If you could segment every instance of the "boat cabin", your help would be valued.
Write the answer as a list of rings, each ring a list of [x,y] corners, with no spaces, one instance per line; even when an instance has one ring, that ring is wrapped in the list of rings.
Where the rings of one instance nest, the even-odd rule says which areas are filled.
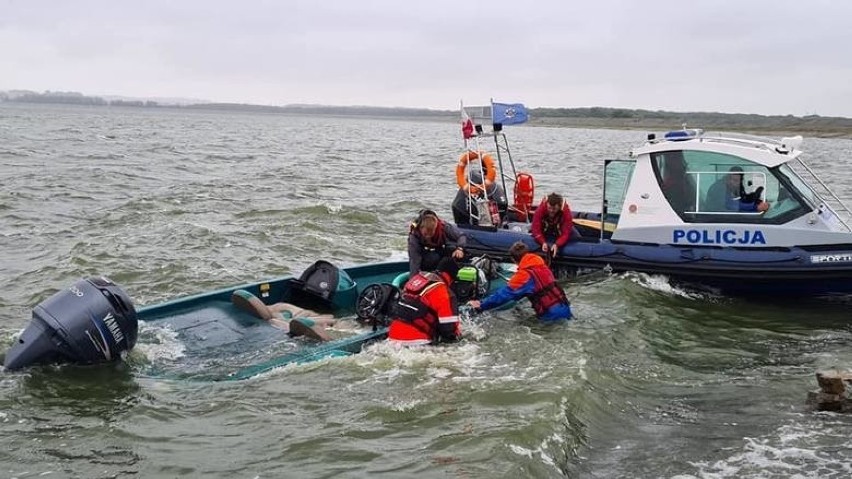
[[[615,241],[698,246],[776,247],[822,244],[849,244],[852,231],[847,223],[851,212],[801,159],[801,137],[785,138],[779,141],[744,135],[709,135],[700,130],[685,130],[666,133],[661,139],[651,134],[645,144],[633,150],[628,160],[610,160],[605,163],[602,215],[607,223],[616,223],[611,239]],[[811,184],[819,186],[819,192]]]

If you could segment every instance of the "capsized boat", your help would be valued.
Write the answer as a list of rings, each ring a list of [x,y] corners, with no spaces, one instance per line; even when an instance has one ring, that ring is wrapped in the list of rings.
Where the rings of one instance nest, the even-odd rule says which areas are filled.
[[[45,363],[97,364],[126,359],[140,375],[166,379],[233,380],[246,379],[279,367],[358,353],[368,344],[387,337],[387,306],[408,274],[408,261],[385,262],[341,268],[320,259],[312,265],[299,277],[283,277],[206,292],[136,309],[130,297],[121,287],[104,277],[82,279],[34,307],[32,321],[5,355],[4,364],[8,371]],[[292,335],[276,326],[274,321],[264,321],[234,302],[236,292],[256,298],[266,305],[287,304],[318,314],[330,314],[339,319],[355,319],[347,330],[333,330],[331,341],[319,342]],[[484,258],[479,258],[461,269],[453,288],[462,300],[478,298],[505,283],[503,266]],[[163,341],[179,346],[179,353],[167,358],[139,358],[129,352],[138,344],[153,349]]]
[[[705,133],[699,129],[683,129],[658,136],[652,133],[642,145],[630,151],[629,158],[603,161],[603,180],[600,211],[573,211],[574,227],[571,239],[551,262],[554,269],[564,276],[599,270],[661,274],[676,280],[723,293],[754,295],[828,295],[852,293],[852,231],[848,223],[852,213],[804,161],[800,136],[777,140],[741,134]],[[515,182],[515,201],[497,226],[480,214],[481,221],[458,225],[467,231],[469,252],[503,258],[512,242],[522,241],[532,248],[539,248],[529,235],[532,212],[519,209],[525,202],[518,200],[518,174],[510,157],[503,159],[505,133],[496,130],[490,133],[478,133],[478,137],[494,137],[504,181]]]

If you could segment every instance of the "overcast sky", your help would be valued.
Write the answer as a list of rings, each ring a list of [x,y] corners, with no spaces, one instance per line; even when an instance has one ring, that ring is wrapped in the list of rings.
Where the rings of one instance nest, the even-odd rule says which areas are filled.
[[[457,110],[460,100],[471,105],[494,101],[521,102],[530,107],[573,107],[598,106],[680,111],[708,111],[852,117],[852,0],[706,0],[702,1],[604,0],[490,0],[234,0],[0,0],[0,89],[74,90],[85,94],[189,98],[274,105],[302,103],[420,107]]]

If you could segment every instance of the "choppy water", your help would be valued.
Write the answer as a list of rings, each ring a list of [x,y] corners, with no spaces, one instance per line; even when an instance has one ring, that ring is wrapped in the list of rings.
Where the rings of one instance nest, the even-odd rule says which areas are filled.
[[[0,477],[480,477],[697,478],[848,477],[852,474],[852,416],[812,412],[804,402],[816,369],[852,366],[852,332],[849,302],[818,301],[770,304],[690,293],[673,287],[662,277],[600,274],[567,285],[578,319],[564,326],[540,327],[525,308],[495,313],[466,325],[471,337],[458,347],[398,352],[379,344],[359,356],[282,369],[246,382],[214,384],[146,379],[137,372],[147,361],[179,359],[181,347],[163,331],[146,328],[128,366],[39,368],[20,373],[0,373]],[[81,277],[104,273],[122,285],[140,305],[241,282],[294,273],[320,258],[344,265],[404,257],[406,223],[417,209],[430,206],[448,215],[454,188],[453,166],[461,147],[456,124],[421,122],[0,104],[0,336],[4,348],[27,323],[33,305]],[[511,133],[514,158],[537,178],[538,195],[554,190],[565,193],[576,208],[597,208],[601,159],[621,156],[644,137],[640,132],[515,127]],[[852,141],[805,139],[812,163],[841,196],[852,197]]]

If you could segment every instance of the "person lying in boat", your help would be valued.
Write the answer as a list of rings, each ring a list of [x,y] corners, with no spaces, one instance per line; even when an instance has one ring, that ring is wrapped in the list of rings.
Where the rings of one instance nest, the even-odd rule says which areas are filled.
[[[562,196],[554,192],[548,195],[536,209],[532,221],[531,231],[533,239],[540,245],[543,252],[551,258],[556,257],[558,250],[570,241],[573,228],[573,217],[569,206]]]
[[[457,299],[452,291],[451,286],[460,269],[454,259],[446,257],[441,260],[434,272],[418,272],[407,281],[401,290],[399,299],[391,307],[391,320],[388,331],[388,340],[395,344],[408,346],[434,344],[440,342],[452,342],[458,340],[461,334]]]
[[[304,336],[321,341],[327,341],[331,339],[324,329],[335,324],[335,318],[329,314],[321,314],[312,310],[301,308],[292,304],[282,302],[268,305],[248,291],[238,290],[232,294],[231,300],[234,305],[258,318],[268,321],[270,325],[283,330],[292,336]]]
[[[460,187],[451,205],[455,224],[464,224],[477,225],[481,224],[481,214],[491,214],[487,211],[480,211],[479,206],[488,206],[484,200],[494,201],[499,218],[488,218],[488,225],[499,226],[505,220],[508,209],[508,200],[504,190],[501,185],[495,182],[491,183],[483,183],[482,176],[479,171],[474,170],[469,173],[469,182],[464,187]]]
[[[421,271],[431,271],[435,269],[442,258],[449,257],[459,260],[464,257],[464,249],[467,239],[465,234],[455,226],[447,223],[440,219],[434,211],[426,209],[420,212],[416,220],[410,225],[408,240],[409,271],[412,276]]]
[[[552,322],[571,319],[572,315],[570,304],[563,289],[558,285],[553,274],[539,255],[530,252],[525,244],[519,241],[513,244],[509,249],[509,253],[513,261],[518,265],[517,270],[504,286],[495,291],[481,301],[475,300],[466,303],[476,311],[482,311],[492,309],[512,301],[519,300],[525,297],[529,299],[539,320],[545,322]]]
[[[766,212],[771,205],[760,198],[763,188],[759,187],[754,193],[746,193],[743,182],[744,178],[743,169],[738,166],[732,166],[724,177],[717,180],[707,191],[705,211],[710,212],[725,212],[729,211],[752,212]]]

